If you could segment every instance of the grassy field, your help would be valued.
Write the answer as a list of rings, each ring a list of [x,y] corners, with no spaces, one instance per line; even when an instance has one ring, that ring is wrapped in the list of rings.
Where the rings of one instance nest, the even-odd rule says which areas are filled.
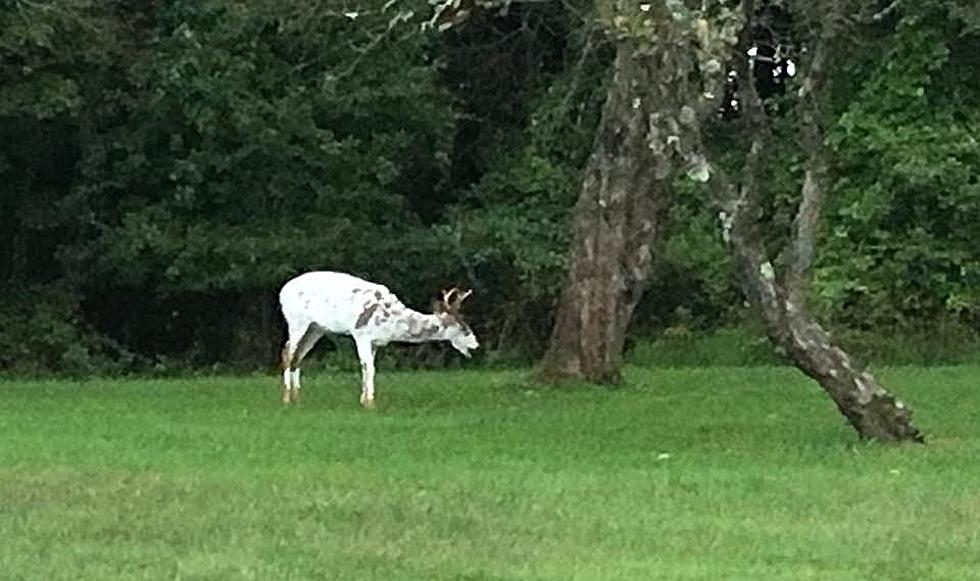
[[[0,578],[4,580],[250,579],[265,580],[702,580],[706,581],[831,580],[980,580],[980,367],[890,368],[879,373],[913,408],[931,443],[896,447],[859,443],[817,387],[789,368],[718,368],[629,369],[629,386],[616,390],[527,390],[520,372],[380,373],[378,411],[359,410],[355,375],[307,375],[304,403],[289,410],[279,406],[274,378],[0,383]]]

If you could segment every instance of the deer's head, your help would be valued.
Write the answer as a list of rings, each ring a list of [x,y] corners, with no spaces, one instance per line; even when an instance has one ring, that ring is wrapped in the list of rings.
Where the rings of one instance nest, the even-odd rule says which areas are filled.
[[[478,349],[479,343],[475,335],[463,319],[460,313],[460,306],[465,299],[472,294],[472,290],[462,291],[456,287],[442,292],[442,300],[434,303],[434,311],[440,317],[444,330],[445,339],[451,342],[452,346],[466,357],[470,356],[470,350]]]

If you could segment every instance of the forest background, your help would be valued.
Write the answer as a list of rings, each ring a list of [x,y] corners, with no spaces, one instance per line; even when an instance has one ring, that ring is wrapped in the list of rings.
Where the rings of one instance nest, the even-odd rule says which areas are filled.
[[[13,1],[0,4],[0,371],[17,374],[178,373],[194,370],[254,370],[273,367],[284,335],[275,300],[279,286],[292,275],[311,269],[343,270],[386,284],[412,306],[423,307],[445,286],[472,286],[469,316],[485,347],[483,363],[530,362],[544,351],[565,271],[572,210],[592,148],[614,51],[589,1],[510,2],[505,9],[479,10],[452,27],[426,26],[433,9],[425,0],[308,3],[300,0]],[[836,75],[827,131],[834,181],[823,221],[809,299],[817,315],[849,346],[873,360],[924,364],[977,358],[980,326],[980,249],[975,240],[980,214],[980,8],[957,0],[926,0],[905,6],[862,31]],[[749,363],[779,361],[742,298],[715,214],[701,194],[678,178],[665,246],[633,320],[627,349],[635,361]],[[764,59],[756,60],[768,106],[777,109],[792,80],[792,23],[779,20],[777,11]],[[388,354],[393,361],[431,366],[457,361],[437,346]],[[794,133],[776,133],[782,165],[795,180],[803,166]],[[794,201],[774,195],[767,210],[776,225],[789,229]]]

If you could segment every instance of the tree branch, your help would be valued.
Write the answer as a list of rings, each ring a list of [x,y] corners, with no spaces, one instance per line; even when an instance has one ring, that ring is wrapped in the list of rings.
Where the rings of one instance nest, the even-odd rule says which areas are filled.
[[[381,33],[377,35],[366,45],[362,47],[352,47],[358,54],[348,65],[345,69],[336,75],[332,80],[336,82],[345,78],[353,74],[363,59],[371,53],[383,42],[387,39],[392,36],[398,24],[409,21],[414,14],[410,11],[404,11],[398,13],[390,19],[385,30]]]
[[[736,206],[731,210],[740,212],[751,205],[751,209],[759,213],[758,204],[759,193],[757,185],[759,167],[762,152],[772,133],[768,118],[754,80],[751,61],[746,56],[746,51],[752,44],[752,34],[754,11],[754,0],[744,0],[742,4],[744,13],[745,22],[740,35],[739,47],[734,64],[738,86],[737,95],[752,136],[749,150],[743,167],[738,197],[735,201]],[[738,216],[733,214],[733,220]]]
[[[900,0],[893,0],[890,4],[883,9],[879,11],[872,16],[871,20],[875,22],[879,22],[883,20],[898,9],[900,4]]]
[[[788,249],[788,269],[786,277],[788,299],[798,305],[804,301],[806,277],[814,259],[814,248],[822,210],[827,194],[828,165],[823,139],[822,119],[819,98],[829,82],[825,68],[832,37],[826,26],[814,49],[814,55],[807,67],[799,93],[798,107],[801,121],[801,143],[807,155],[804,179],[801,191],[801,202],[793,224],[793,236]]]

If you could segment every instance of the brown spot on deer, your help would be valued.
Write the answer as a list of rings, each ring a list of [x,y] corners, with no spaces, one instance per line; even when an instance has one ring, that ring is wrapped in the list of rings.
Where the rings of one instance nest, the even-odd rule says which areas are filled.
[[[365,326],[370,320],[372,316],[377,309],[379,305],[376,303],[367,305],[359,316],[355,324],[355,328],[361,328]]]

